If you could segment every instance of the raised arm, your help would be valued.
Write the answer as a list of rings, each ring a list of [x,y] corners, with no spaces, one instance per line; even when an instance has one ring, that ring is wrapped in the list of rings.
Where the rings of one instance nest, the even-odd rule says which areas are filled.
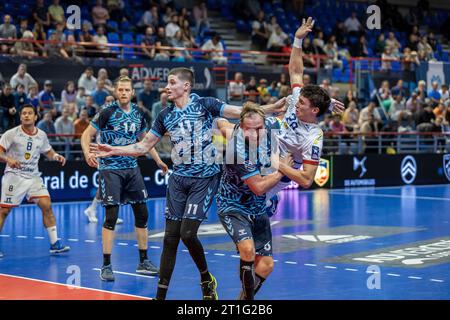
[[[229,104],[225,104],[223,111],[223,117],[230,119],[239,119],[242,111],[242,106],[231,105]],[[286,104],[286,98],[282,98],[273,104],[269,104],[261,106],[267,115],[268,114],[273,113],[284,112],[285,102]]]
[[[303,18],[303,23],[296,31],[290,58],[289,64],[289,68],[290,82],[292,86],[296,85],[301,86],[303,85],[303,73],[304,69],[302,53],[302,43],[304,38],[311,32],[315,22],[310,16],[306,21]]]

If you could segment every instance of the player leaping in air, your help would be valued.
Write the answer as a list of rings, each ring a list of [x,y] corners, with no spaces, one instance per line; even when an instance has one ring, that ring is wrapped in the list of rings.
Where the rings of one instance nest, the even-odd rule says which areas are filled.
[[[27,104],[21,107],[20,115],[21,125],[11,129],[5,132],[0,139],[0,161],[7,163],[2,180],[0,207],[0,232],[8,215],[14,207],[18,207],[26,196],[28,201],[36,203],[41,210],[43,215],[43,222],[49,236],[50,244],[50,253],[54,254],[69,251],[70,247],[63,245],[58,239],[55,217],[52,209],[50,196],[48,191],[41,178],[41,174],[38,169],[38,163],[41,153],[45,155],[48,159],[59,162],[64,166],[66,161],[64,157],[56,153],[50,145],[46,133],[36,127],[37,115],[36,109],[31,104]],[[0,251],[0,258],[3,254]]]

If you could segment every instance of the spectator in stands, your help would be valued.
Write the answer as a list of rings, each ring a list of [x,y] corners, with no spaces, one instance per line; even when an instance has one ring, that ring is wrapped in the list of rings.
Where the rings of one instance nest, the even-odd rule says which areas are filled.
[[[114,90],[114,86],[112,82],[108,77],[108,73],[106,69],[104,68],[102,68],[98,70],[97,79],[97,81],[102,80],[104,81],[104,88],[110,93],[112,93]]]
[[[152,26],[150,26],[146,28],[145,35],[146,36],[142,37],[141,42],[140,44],[145,58],[153,59],[155,57],[156,51],[155,45],[156,43],[156,37],[154,34],[154,30]]]
[[[348,106],[345,110],[343,116],[343,122],[347,130],[351,132],[355,131],[355,132],[359,130],[359,126],[358,122],[359,118],[359,112],[356,105],[355,101],[350,101],[352,102],[349,102]]]
[[[16,73],[11,77],[10,82],[12,88],[16,88],[18,84],[23,84],[27,93],[28,90],[30,85],[35,84],[37,84],[36,80],[28,73],[27,72],[27,65],[25,64],[20,64],[18,68]]]
[[[421,38],[417,46],[418,50],[418,54],[419,60],[427,61],[434,60],[435,60],[433,50],[430,44],[429,44],[426,36],[425,36]]]
[[[196,42],[191,32],[191,29],[188,21],[186,20],[185,19],[181,28],[182,40],[186,48],[196,48],[200,46],[196,43]]]
[[[329,125],[330,129],[331,132],[336,133],[343,133],[347,132],[346,126],[345,125],[342,121],[341,119],[341,115],[337,114],[333,115]]]
[[[391,92],[392,96],[400,95],[404,97],[410,96],[408,91],[407,88],[404,87],[404,83],[403,79],[399,79],[394,87],[392,87]]]
[[[325,68],[329,69],[333,69],[335,67],[339,67],[337,68],[342,69],[343,65],[343,61],[339,60],[338,52],[331,41],[327,41],[327,42],[324,49],[326,54],[328,58],[326,62]]]
[[[45,44],[44,49],[43,57],[54,58],[60,58],[69,59],[69,56],[67,52],[64,48],[62,43],[58,42],[57,36],[57,32],[52,32],[50,35],[49,42]]]
[[[411,96],[406,102],[406,108],[411,114],[415,114],[419,109],[420,105],[420,101],[418,98],[418,94],[415,92],[413,92]]]
[[[393,69],[392,68],[391,62],[394,61],[398,61],[398,60],[391,50],[391,47],[387,46],[386,46],[384,51],[381,57],[382,60],[381,65],[381,71],[389,72]]]
[[[103,57],[107,57],[109,52],[108,41],[107,37],[105,34],[105,30],[103,26],[98,26],[97,29],[96,35],[93,36],[93,42],[97,43],[97,50],[99,50],[100,51],[98,55],[99,56]]]
[[[384,33],[381,33],[378,37],[376,43],[375,49],[374,52],[379,56],[383,55],[382,54],[385,50],[386,45],[386,41],[385,38]]]
[[[107,0],[106,8],[107,8],[109,15],[111,20],[115,21],[119,23],[130,19],[127,19],[127,14],[128,13],[124,12],[124,8],[125,4],[124,4],[123,0]]]
[[[11,24],[11,16],[7,14],[6,14],[3,19],[4,23],[0,25],[0,38],[14,40],[12,39],[17,39],[17,31],[15,25]],[[14,42],[8,42],[4,41],[6,42],[1,42],[0,49],[0,53],[9,53],[11,49],[14,44]]]
[[[57,113],[56,107],[54,106],[55,98],[54,94],[52,92],[52,81],[50,80],[46,80],[44,84],[44,88],[39,94],[39,109],[40,113],[51,112],[53,117],[55,117]]]
[[[243,74],[240,72],[236,72],[234,75],[234,80],[230,81],[228,85],[228,101],[239,101],[239,102],[243,101],[245,89],[245,86],[243,82]]]
[[[352,36],[358,36],[363,29],[363,28],[357,17],[357,13],[356,12],[352,12],[351,16],[346,19],[344,23],[345,28],[346,32],[347,33]]]
[[[432,103],[431,106],[434,107],[440,102],[441,96],[439,92],[438,86],[438,82],[434,81],[432,83],[432,88],[428,93],[428,98],[430,98]]]
[[[34,83],[30,85],[29,84],[27,97],[29,102],[37,109],[39,106],[39,101],[38,88],[37,84],[34,84]]]
[[[1,118],[2,123],[0,123],[4,131],[8,130],[16,125],[16,116],[17,110],[15,107],[15,103],[14,96],[12,93],[12,88],[10,84],[6,83],[3,87],[3,89],[0,95],[0,110],[2,111]]]
[[[431,123],[436,117],[434,113],[433,112],[433,108],[428,104],[422,104],[420,109],[419,110],[416,114],[416,124],[417,128],[420,124],[426,123],[424,124],[431,124]]]
[[[88,117],[91,119],[95,116],[98,110],[98,106],[94,104],[94,101],[92,96],[90,95],[86,95],[85,100],[85,104],[82,108],[81,110],[86,110],[88,113]]]
[[[256,82],[256,79],[253,75],[250,79],[249,83],[246,86],[246,91],[247,101],[258,103],[259,101],[259,94]]]
[[[433,110],[434,115],[435,113],[436,118],[440,117],[444,117],[446,109],[443,102],[440,102]]]
[[[324,119],[318,124],[320,128],[324,133],[327,132],[331,131],[330,124],[333,118],[331,114],[325,114]]]
[[[15,106],[16,110],[20,110],[23,105],[29,103],[27,96],[24,89],[25,89],[24,85],[22,84],[18,84],[14,93]]]
[[[174,13],[172,8],[169,6],[168,5],[165,11],[165,12],[162,17],[163,25],[168,25],[166,24],[170,23],[173,12]]]
[[[403,54],[402,65],[402,70],[404,71],[411,72],[416,70],[416,67],[420,65],[420,62],[416,51],[411,51],[410,47],[406,47],[404,50]],[[404,80],[408,80],[406,76]]]
[[[265,15],[263,11],[261,10],[258,14],[257,18],[252,24],[252,42],[254,46],[255,44],[256,50],[262,51],[265,50],[267,46],[267,42],[270,36],[267,24],[265,21]]]
[[[108,96],[107,96],[105,100],[105,104],[102,106],[99,107],[102,108],[107,105],[113,103],[115,100],[114,96],[110,95]]]
[[[382,103],[382,107],[387,111],[389,110],[392,99],[392,95],[391,93],[389,81],[385,80],[386,81],[383,81],[381,86],[378,91],[379,98],[381,99]]]
[[[365,37],[363,34],[355,44],[350,46],[350,52],[352,56],[357,57],[366,57],[369,55],[367,42]]]
[[[157,102],[153,103],[152,107],[151,108],[151,118],[154,120],[162,110],[168,106],[168,96],[166,92],[164,91],[162,91],[160,95],[160,100]]]
[[[418,98],[421,102],[425,102],[425,100],[428,96],[427,92],[426,91],[426,83],[424,80],[420,80],[418,83],[418,87],[413,91],[416,92],[418,96]]]
[[[171,46],[175,48],[173,56],[172,61],[184,62],[187,60],[191,60],[192,58],[188,50],[184,50],[182,49],[186,49],[185,43],[183,40],[183,36],[182,31],[181,29],[176,32],[174,39],[173,37],[171,41]]]
[[[363,138],[365,142],[365,148],[364,153],[377,153],[377,149],[376,148],[378,144],[378,142],[374,140],[373,136],[369,135],[372,133],[377,133],[379,130],[379,123],[376,119],[373,113],[368,113],[367,116],[366,120],[362,122],[360,132],[367,135],[363,137]]]
[[[393,56],[398,57],[399,57],[400,53],[401,44],[400,43],[396,38],[394,32],[389,32],[388,37],[386,40],[386,47],[388,47]]]
[[[43,55],[44,51],[44,45],[42,41],[46,41],[47,37],[42,24],[38,22],[37,21],[34,25],[33,30],[34,39],[37,41],[34,43],[40,55]]]
[[[441,86],[441,90],[440,88],[439,93],[441,97],[442,101],[445,101],[449,99],[450,98],[448,88],[446,84],[442,84]]]
[[[44,30],[48,29],[50,26],[50,15],[44,3],[44,0],[37,0],[36,2],[36,6],[34,7],[32,11],[32,15],[34,19],[35,22],[38,23],[43,26]]]
[[[311,42],[310,38],[306,37],[307,38],[303,39],[303,43],[302,47],[304,56],[303,57],[303,62],[306,67],[315,67],[317,63],[315,57],[314,58],[315,51],[311,43]]]
[[[410,113],[404,111],[400,111],[398,117],[398,126],[397,131],[400,133],[411,132],[414,130],[412,124],[412,118]]]
[[[371,101],[372,102],[369,102],[368,106],[364,108],[360,111],[359,117],[359,121],[358,122],[361,129],[363,124],[363,123],[369,120],[369,115],[372,115],[373,117],[372,121],[376,122],[378,124],[382,124],[381,117],[379,113],[380,112],[376,109],[376,105],[375,102]]]
[[[82,27],[81,33],[79,35],[80,42],[90,43],[94,43],[94,38],[90,31],[91,27],[89,23],[83,22]],[[91,45],[83,45],[84,56],[89,57],[96,57],[98,53],[94,52],[97,50],[97,45],[93,44]]]
[[[349,105],[351,102],[355,102],[356,105],[357,100],[355,94],[352,90],[348,90],[344,99],[344,104],[345,108],[349,107]]]
[[[209,23],[207,7],[205,1],[201,1],[197,1],[197,5],[194,6],[192,14],[196,24],[196,34],[199,34],[202,30],[211,28]]]
[[[259,87],[258,85],[257,90],[260,96],[260,100],[268,94],[268,83],[267,79],[262,78],[259,82]]]
[[[81,110],[80,113],[80,117],[74,121],[74,133],[78,139],[89,125],[90,123],[90,121],[88,117],[88,113],[87,110]]]
[[[389,109],[388,113],[391,120],[395,121],[399,121],[399,114],[409,112],[406,108],[405,100],[404,99],[402,95],[398,94],[399,95],[394,96]]]
[[[138,22],[138,26],[142,32],[150,27],[154,29],[156,29],[159,25],[159,19],[157,6],[153,5],[149,9],[145,11],[141,17],[140,21]]]
[[[272,81],[270,87],[268,88],[268,92],[272,98],[273,97],[278,98],[279,96],[279,89],[277,85],[277,81]]]
[[[138,106],[139,106],[148,110],[151,111],[152,106],[154,102],[156,102],[157,97],[155,92],[152,89],[152,83],[151,79],[146,78],[148,79],[145,79],[143,85],[143,89],[139,92],[137,96]]]
[[[165,30],[163,27],[159,27],[158,30],[156,43],[155,48],[155,52],[156,52],[154,60],[165,61],[171,60],[170,59],[170,52],[166,49],[161,48],[164,47],[170,47],[170,45],[165,35]]]
[[[128,68],[121,68],[119,71],[119,77],[129,77],[129,72]]]
[[[281,85],[283,86],[279,87],[279,98],[288,97],[292,92],[291,87],[287,85]]]
[[[77,107],[76,103],[69,103],[64,106],[61,107],[61,109],[65,109],[63,108],[66,107],[68,111],[69,115],[68,117],[70,121],[74,122],[78,117],[79,111]]]
[[[311,84],[311,78],[309,74],[304,74],[303,77],[303,82],[304,86]],[[287,85],[287,81],[286,80],[285,85]],[[284,75],[286,74],[281,74]]]
[[[60,24],[65,24],[65,18],[64,11],[63,7],[59,4],[60,0],[52,0],[52,6],[51,4],[48,8],[48,12],[50,17],[50,20],[51,24],[55,25]]]
[[[427,37],[428,43],[431,47],[433,52],[437,51],[438,49],[437,47],[438,43],[436,38],[433,32],[430,32]]]
[[[62,110],[61,116],[56,119],[55,124],[56,134],[61,135],[73,135],[75,131],[74,130],[74,124],[69,118],[69,111],[67,107]],[[71,156],[70,153],[71,145],[72,147],[73,136],[66,136],[62,137],[59,137],[59,140],[64,142],[64,146],[63,148],[65,155],[66,160],[70,160]]]
[[[109,93],[105,88],[105,81],[103,80],[98,80],[97,82],[97,86],[96,90],[91,93],[92,99],[93,97],[94,103],[98,106],[102,106],[104,103],[106,98],[109,94]]]
[[[221,42],[221,36],[217,33],[215,33],[212,38],[212,39],[209,40],[203,45],[201,49],[204,50],[214,50],[209,52],[208,51],[207,55],[209,59],[216,63],[221,64],[226,64],[227,62],[227,57],[224,56],[224,48]]]
[[[419,40],[418,36],[414,34],[410,34],[409,37],[408,44],[407,42],[407,47],[408,47],[413,51],[418,51],[418,44]]]
[[[94,27],[103,26],[105,26],[108,19],[109,20],[110,19],[108,10],[103,6],[103,1],[101,0],[96,0],[96,4],[97,5],[92,8],[92,13],[93,23]]]
[[[78,109],[80,109],[84,107],[86,103],[86,98],[85,91],[84,87],[78,87],[76,98],[76,102]]]
[[[171,21],[166,25],[165,30],[165,35],[170,43],[173,38],[175,37],[176,33],[180,30],[180,26],[178,25],[179,17],[176,13],[173,13],[171,17]]]
[[[276,27],[279,26],[277,19],[278,18],[274,15],[272,15],[271,17],[270,15],[269,23],[267,23],[267,29],[270,35],[272,32],[274,32]]]
[[[53,119],[52,113],[50,112],[45,112],[42,119],[38,122],[37,127],[46,133],[47,135],[52,134],[56,134],[56,131]]]
[[[329,95],[331,95],[334,89],[331,85],[329,79],[323,79],[321,84],[320,87],[324,89],[328,92]]]
[[[280,26],[276,26],[274,30],[271,34],[268,41],[267,42],[267,50],[273,52],[281,52],[285,44],[285,41],[288,37],[286,33],[284,33]]]
[[[20,18],[19,30],[17,30],[17,38],[20,39],[22,38],[25,31],[29,31],[28,26],[28,20],[26,18],[22,18],[21,20]]]
[[[280,73],[280,77],[278,82],[277,83],[278,90],[280,90],[281,87],[285,85],[289,85],[287,78],[287,77],[286,73]],[[309,77],[309,75],[305,74],[303,76],[303,81],[304,85],[308,85],[304,83],[304,82],[309,80],[305,78],[305,76]],[[310,83],[308,82],[307,82],[308,84]]]
[[[75,37],[74,33],[69,33],[67,36],[66,42],[63,47],[64,49],[67,53],[69,57],[80,63],[82,63],[82,59],[78,56],[81,55],[82,49],[79,45],[78,47]]]
[[[75,89],[75,82],[71,81],[67,81],[66,86],[65,84],[64,89],[65,90],[61,91],[61,104],[64,105],[70,103],[76,103],[77,97],[77,93]]]
[[[78,87],[83,87],[85,90],[86,95],[91,95],[93,91],[95,91],[97,84],[97,80],[93,75],[93,71],[92,67],[87,67],[84,72],[80,77],[78,81]]]

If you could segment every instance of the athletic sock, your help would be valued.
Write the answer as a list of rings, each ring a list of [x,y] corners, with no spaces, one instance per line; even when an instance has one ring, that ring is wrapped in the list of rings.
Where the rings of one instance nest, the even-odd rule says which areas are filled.
[[[106,266],[111,264],[111,254],[103,254],[103,266]]]
[[[259,290],[261,287],[263,283],[266,279],[255,273],[255,289],[254,293],[256,296],[256,294]]]
[[[207,269],[206,271],[200,273],[201,277],[201,282],[205,282],[213,280],[212,279],[210,274]]]
[[[252,261],[248,262],[241,259],[240,262],[240,277],[243,289],[245,296],[245,300],[254,300],[255,289],[254,268],[254,261]]]
[[[143,263],[145,259],[146,260],[148,259],[147,254],[147,249],[139,249],[139,253],[140,263]]]
[[[168,284],[167,282],[160,279],[158,283],[156,298],[158,300],[164,300],[166,299],[166,295],[168,290]]]
[[[55,226],[54,226],[47,228],[47,231],[49,236],[49,240],[51,245],[55,244],[57,241],[57,227]]]

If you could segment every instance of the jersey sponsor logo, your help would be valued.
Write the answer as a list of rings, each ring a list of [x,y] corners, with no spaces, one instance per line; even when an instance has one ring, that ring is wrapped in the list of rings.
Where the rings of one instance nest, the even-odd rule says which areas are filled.
[[[314,160],[319,160],[320,156],[320,148],[317,146],[313,145],[312,148],[311,159]]]
[[[446,178],[450,181],[450,154],[447,154],[443,156],[443,167]]]
[[[314,181],[319,187],[323,187],[328,181],[330,176],[330,167],[329,160],[323,159],[321,158],[319,161],[318,169],[317,169]]]
[[[25,159],[28,160],[31,158],[31,154],[29,153],[25,153],[24,156]]]

